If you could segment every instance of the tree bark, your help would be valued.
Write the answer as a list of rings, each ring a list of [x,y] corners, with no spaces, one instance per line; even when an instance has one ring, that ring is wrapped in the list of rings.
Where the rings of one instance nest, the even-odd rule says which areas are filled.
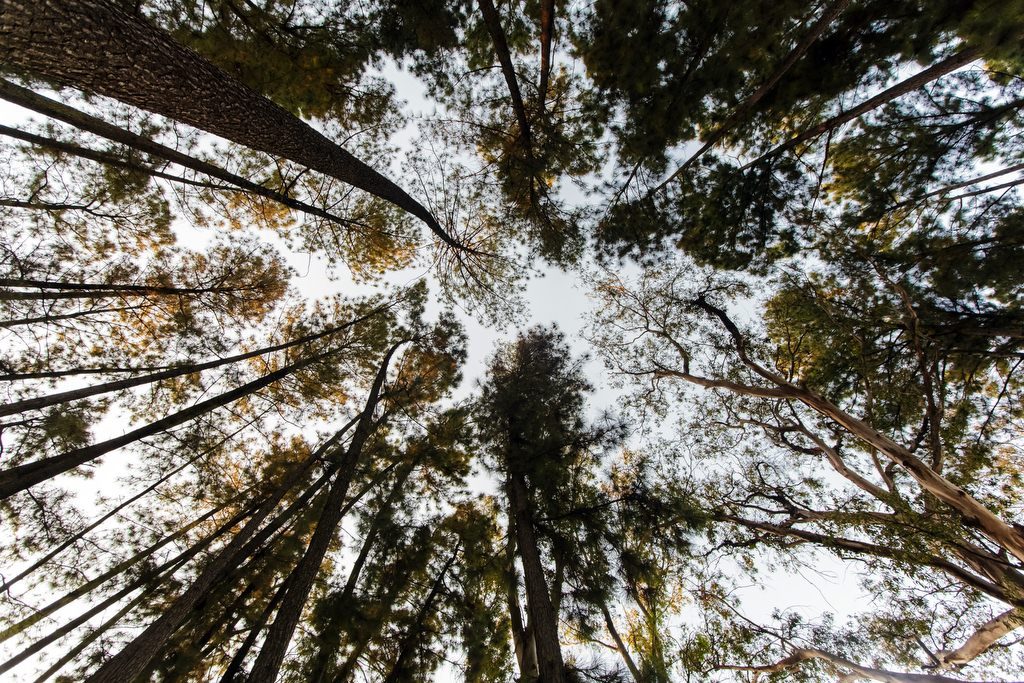
[[[460,244],[449,236],[427,209],[392,182],[281,107],[252,90],[205,59],[109,0],[4,0],[0,6],[0,53],[3,66],[39,75],[59,83],[109,97],[179,121],[250,148],[287,159],[350,184],[395,205],[421,219],[447,245],[458,248]]]
[[[511,512],[514,516],[520,558],[523,566],[529,618],[536,644],[539,669],[539,683],[565,683],[564,664],[560,648],[558,632],[558,617],[553,608],[545,578],[531,512],[529,497],[524,475],[512,471],[508,481],[508,493]]]
[[[973,634],[957,650],[937,652],[934,656],[939,660],[939,669],[946,669],[962,666],[970,662],[993,646],[999,640],[1008,634],[1024,625],[1024,612],[1019,608],[1014,608],[1000,614],[984,624]]]
[[[333,354],[334,350],[303,359],[230,391],[163,418],[115,438],[29,463],[9,468],[0,472],[0,500],[100,457],[105,454],[149,436],[155,435],[196,418],[208,412],[251,394]]]

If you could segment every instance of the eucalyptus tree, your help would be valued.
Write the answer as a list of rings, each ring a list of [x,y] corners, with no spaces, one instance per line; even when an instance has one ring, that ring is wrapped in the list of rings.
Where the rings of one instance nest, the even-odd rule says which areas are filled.
[[[806,276],[782,274],[776,288],[750,303],[764,309],[764,327],[741,320],[727,308],[750,291],[742,282],[677,264],[677,271],[647,272],[635,288],[610,278],[602,287],[604,304],[597,341],[614,368],[635,379],[648,399],[659,404],[690,393],[675,385],[708,389],[690,437],[717,458],[724,443],[745,465],[731,473],[714,471],[704,492],[715,520],[729,527],[727,544],[817,545],[844,558],[860,558],[886,577],[875,589],[892,591],[896,613],[885,616],[894,639],[883,644],[895,666],[913,666],[915,655],[938,670],[963,666],[991,650],[1000,638],[1019,627],[1021,535],[1014,517],[1014,483],[1020,474],[1006,449],[1020,380],[1014,355],[1001,349],[1013,336],[978,336],[950,344],[928,330],[930,305],[952,293],[944,283],[960,281],[955,307],[1000,306],[977,301],[974,279],[983,258],[942,264],[963,277],[954,279],[916,258],[913,271],[891,267],[901,249],[866,239],[835,238],[826,254],[832,264]],[[1016,285],[999,296],[1012,311],[1019,295]],[[914,637],[935,642],[919,652]],[[762,445],[743,449],[744,439],[757,439]],[[926,609],[934,623],[910,613]]]

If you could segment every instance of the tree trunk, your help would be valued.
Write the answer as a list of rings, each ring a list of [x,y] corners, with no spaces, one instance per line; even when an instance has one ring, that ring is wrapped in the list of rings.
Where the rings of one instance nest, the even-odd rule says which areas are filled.
[[[649,196],[661,191],[717,143],[746,116],[748,112],[760,102],[824,32],[849,4],[850,0],[835,0],[812,26],[804,38],[787,56],[775,71],[756,91],[740,102],[726,120],[712,132],[703,145],[660,185],[650,192]]]
[[[491,0],[478,0],[484,23],[489,33],[508,88],[514,112],[520,127],[520,134],[526,148],[530,149],[532,142],[529,119],[526,110],[505,36],[501,23],[500,17]]]
[[[26,325],[46,324],[62,320],[69,320],[107,313],[116,313],[125,312],[142,308],[140,305],[116,307],[88,309],[70,313],[60,314],[46,315],[28,318],[12,319],[0,321],[0,328],[9,328]]]
[[[182,537],[194,528],[205,522],[227,507],[231,500],[205,513],[197,519],[124,560],[73,590],[35,611],[29,616],[0,632],[0,643],[22,632],[59,609],[71,603],[147,558],[164,546]],[[245,516],[241,511],[233,519],[232,524],[237,523],[239,515]]]
[[[58,404],[143,385],[163,380],[196,373],[271,353],[277,352],[325,338],[352,327],[383,311],[382,307],[368,314],[331,328],[286,342],[245,353],[195,364],[187,364],[150,374],[121,380],[112,381],[97,385],[14,402],[0,408],[0,417],[30,410],[35,410]]]
[[[552,63],[551,48],[553,40],[554,18],[554,0],[540,0],[540,71],[538,89],[538,111],[542,117],[544,112],[550,74]]]
[[[90,92],[104,95],[186,124],[259,151],[290,160],[350,184],[391,203],[420,218],[446,245],[459,247],[427,209],[390,181],[287,111],[263,97],[205,59],[109,0],[3,0],[0,12],[0,48],[5,68],[20,70]]]
[[[38,652],[50,644],[70,633],[93,617],[101,613],[146,584],[155,583],[163,574],[172,573],[197,555],[216,539],[222,536],[252,512],[253,505],[237,514],[213,532],[202,539],[186,550],[161,565],[152,576],[143,576],[133,581],[116,593],[90,608],[69,622],[52,631],[48,635],[22,650],[14,657],[0,665],[0,673],[4,673],[10,669]]]
[[[170,429],[255,392],[333,354],[333,350],[303,359],[221,395],[204,401],[115,438],[29,463],[0,471],[0,500],[100,457],[105,454],[142,439]]]
[[[363,446],[380,424],[373,421],[373,411],[378,402],[392,357],[404,341],[392,346],[385,355],[379,368],[351,442],[337,465],[338,474],[329,492],[313,535],[305,552],[291,574],[288,588],[248,679],[249,683],[272,683],[275,679],[321,564],[343,515],[343,503],[356,466],[361,457]]]
[[[565,683],[564,665],[559,643],[558,628],[558,617],[553,608],[545,578],[538,545],[534,529],[528,491],[524,475],[514,472],[509,475],[508,488],[509,503],[515,522],[519,552],[523,567],[529,618],[536,644],[540,678],[540,683]]]
[[[639,669],[633,660],[629,652],[615,627],[613,619],[606,604],[602,603],[601,608],[606,627],[615,643],[618,650],[631,675],[636,683],[644,683]]]
[[[443,566],[432,585],[431,589],[417,613],[416,617],[407,629],[399,649],[399,653],[388,675],[382,683],[397,683],[401,678],[406,662],[412,655],[412,645],[423,629],[423,623],[434,602],[440,594],[444,579],[459,554],[461,547],[461,540],[456,546],[452,554]]]
[[[164,610],[160,617],[87,679],[87,683],[121,683],[134,680],[146,667],[200,600],[204,598],[211,587],[223,576],[239,566],[244,558],[243,551],[251,547],[250,542],[262,543],[266,536],[259,527],[287,494],[301,479],[328,448],[332,447],[344,432],[340,432],[297,466],[271,492],[245,525],[232,539],[204,568],[186,591]],[[314,490],[327,481],[329,475],[325,474],[284,511],[291,514],[311,497]]]
[[[324,219],[347,228],[354,226],[365,227],[362,223],[342,218],[310,204],[300,201],[231,173],[212,164],[195,158],[106,123],[80,111],[74,116],[63,117],[59,114],[65,110],[77,111],[65,105],[44,98],[13,84],[0,80],[0,98],[15,100],[20,104],[29,103],[33,110],[71,123],[75,121],[89,123],[89,128],[79,124],[80,129],[110,138],[101,132],[113,128],[122,139],[117,141],[139,150],[228,183],[223,185],[199,181],[162,172],[148,166],[128,161],[115,154],[91,149],[0,125],[1,134],[39,146],[98,162],[147,174],[153,177],[181,184],[212,190],[240,192],[269,199],[295,210]],[[14,92],[21,89],[38,100],[22,96],[15,97],[5,96],[5,92]],[[46,106],[45,102],[52,102],[52,106]]]
[[[409,462],[400,470],[390,492],[377,511],[366,533],[358,554],[350,571],[339,600],[340,605],[348,605],[353,595],[363,568],[375,543],[378,534],[386,516],[390,514],[402,491],[403,486],[415,467],[415,462]],[[334,653],[332,648],[340,645],[338,629],[334,629],[333,634],[321,635],[309,679],[314,683],[321,683],[325,678]]]
[[[953,55],[902,81],[860,104],[804,131],[744,166],[743,170],[776,156],[860,116],[955,70],[981,57],[981,49],[974,47],[967,47]]]

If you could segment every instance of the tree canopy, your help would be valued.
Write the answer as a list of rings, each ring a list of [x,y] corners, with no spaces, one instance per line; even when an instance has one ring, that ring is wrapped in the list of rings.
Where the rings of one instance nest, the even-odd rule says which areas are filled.
[[[477,0],[0,0],[0,475],[0,676],[19,681],[415,682],[526,683],[849,681],[960,683],[1024,678],[1024,238],[1024,6],[1018,0],[823,0],[816,2]],[[592,301],[587,312],[573,310],[566,292],[538,284],[546,273],[574,282]],[[537,320],[538,297],[560,309],[554,320]]]

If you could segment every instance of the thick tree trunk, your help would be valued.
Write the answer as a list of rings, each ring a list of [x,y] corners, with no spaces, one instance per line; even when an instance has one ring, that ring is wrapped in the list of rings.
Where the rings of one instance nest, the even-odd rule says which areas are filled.
[[[524,477],[521,473],[511,472],[508,482],[508,493],[511,512],[514,516],[519,554],[523,567],[529,618],[536,644],[540,678],[540,683],[565,683],[564,664],[560,648],[558,632],[558,616],[553,607],[543,570],[538,543],[534,529],[529,494]]]
[[[744,166],[745,169],[789,150],[804,142],[811,140],[827,132],[899,97],[915,90],[934,80],[966,65],[982,56],[981,49],[974,47],[967,47],[953,55],[902,81],[860,104],[804,131]]]
[[[98,94],[171,118],[253,149],[290,160],[350,184],[392,203],[419,218],[447,245],[459,247],[427,209],[390,181],[287,111],[263,97],[205,59],[110,0],[3,0],[0,6],[0,61],[4,67],[17,69]]]
[[[509,513],[507,526],[506,545],[506,562],[507,568],[506,597],[510,620],[514,651],[521,682],[535,681],[539,675],[535,643],[530,628],[524,625],[518,590],[518,573],[515,566],[516,556],[516,538],[514,517]]]
[[[336,351],[330,351],[303,359],[221,395],[202,402],[115,438],[29,463],[0,471],[0,500],[100,457],[105,454],[142,439],[165,431],[253,393],[329,356]]]
[[[249,683],[272,683],[275,679],[316,576],[343,515],[343,504],[356,466],[360,460],[365,443],[381,423],[373,421],[374,407],[378,404],[391,359],[404,341],[392,346],[384,356],[349,446],[337,464],[337,476],[329,491],[314,533],[305,552],[291,574],[288,588],[248,679]]]
[[[154,373],[126,379],[112,381],[97,385],[14,402],[0,407],[0,417],[30,410],[35,410],[58,404],[82,399],[110,392],[117,391],[203,371],[234,363],[267,354],[281,351],[328,337],[350,328],[382,312],[384,308],[379,308],[368,314],[354,319],[345,323],[283,343],[266,347],[245,353],[195,364],[187,364]]]

